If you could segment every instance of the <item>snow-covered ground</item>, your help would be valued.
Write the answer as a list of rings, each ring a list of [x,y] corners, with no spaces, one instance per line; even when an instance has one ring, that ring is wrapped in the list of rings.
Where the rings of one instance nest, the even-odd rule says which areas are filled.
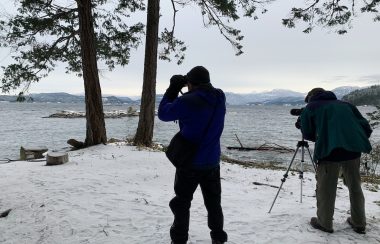
[[[113,144],[106,146],[102,145],[79,151],[70,152],[69,163],[59,166],[44,166],[44,162],[16,162],[0,165],[0,212],[12,208],[8,217],[0,219],[0,243],[25,244],[36,243],[40,244],[111,243],[140,244],[170,243],[169,229],[173,219],[168,203],[173,196],[174,167],[169,163],[163,152],[139,151],[134,147]],[[274,185],[279,185],[284,172],[247,168],[222,162],[222,202],[225,218],[225,229],[229,236],[229,243],[353,243],[380,243],[380,193],[365,190],[367,218],[367,234],[363,235],[356,234],[345,221],[348,215],[349,205],[348,191],[340,181],[337,196],[333,235],[313,229],[308,223],[311,217],[315,215],[315,179],[313,173],[304,173],[303,203],[299,203],[300,185],[298,174],[290,175],[279,195],[271,214],[267,214],[277,190],[269,186],[252,184],[256,182]],[[199,188],[194,197],[191,210],[190,236],[189,243],[211,243],[207,226],[207,215]]]

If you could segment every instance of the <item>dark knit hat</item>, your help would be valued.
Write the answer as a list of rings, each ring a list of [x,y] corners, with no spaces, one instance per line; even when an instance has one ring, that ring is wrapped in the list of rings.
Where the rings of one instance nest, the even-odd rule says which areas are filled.
[[[310,98],[321,93],[325,92],[326,91],[322,88],[312,88],[314,89],[310,90],[305,98],[305,102],[308,103],[310,100]]]
[[[196,66],[189,71],[186,76],[189,83],[194,84],[192,85],[197,85],[210,83],[210,78],[208,70],[205,67],[201,66]]]

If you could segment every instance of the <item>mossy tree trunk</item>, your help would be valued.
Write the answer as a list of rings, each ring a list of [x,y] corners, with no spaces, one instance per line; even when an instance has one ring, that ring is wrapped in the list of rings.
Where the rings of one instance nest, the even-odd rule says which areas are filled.
[[[85,92],[86,118],[86,134],[85,145],[89,146],[107,142],[102,100],[101,89],[99,79],[97,63],[95,38],[92,11],[91,0],[77,0],[79,17],[79,31],[82,61],[83,76]]]

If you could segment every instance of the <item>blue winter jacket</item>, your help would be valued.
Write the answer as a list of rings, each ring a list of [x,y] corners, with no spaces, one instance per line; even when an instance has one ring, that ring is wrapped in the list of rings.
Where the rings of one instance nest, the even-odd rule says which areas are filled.
[[[199,88],[183,94],[184,95],[173,100],[168,98],[165,94],[159,106],[158,113],[159,119],[163,121],[179,121],[180,133],[188,140],[199,145],[199,149],[193,162],[192,168],[197,169],[210,169],[218,166],[219,164],[221,152],[220,142],[220,138],[223,131],[225,114],[226,113],[225,96],[222,90],[211,88]]]

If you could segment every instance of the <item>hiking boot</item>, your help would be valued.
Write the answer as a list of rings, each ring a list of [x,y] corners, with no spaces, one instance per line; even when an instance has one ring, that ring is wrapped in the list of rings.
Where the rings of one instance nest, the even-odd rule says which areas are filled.
[[[359,227],[354,225],[350,216],[349,218],[348,216],[347,221],[348,223],[355,232],[361,234],[365,234],[366,232],[365,227]]]
[[[331,233],[335,232],[331,229],[328,229],[322,226],[318,223],[318,221],[317,217],[312,217],[310,223],[310,224],[313,228],[318,229],[325,232]]]
[[[224,244],[224,242],[220,242],[222,241],[212,239],[212,244]]]

